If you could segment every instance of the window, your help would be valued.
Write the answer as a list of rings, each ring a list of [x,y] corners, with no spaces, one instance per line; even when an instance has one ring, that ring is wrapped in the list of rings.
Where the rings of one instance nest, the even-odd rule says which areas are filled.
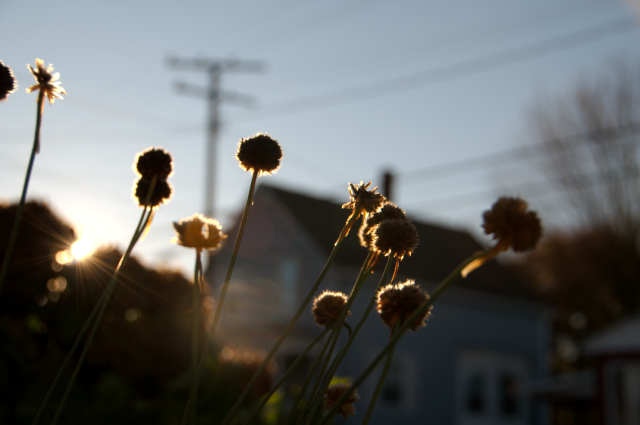
[[[471,416],[479,416],[483,415],[487,407],[487,388],[485,376],[482,371],[474,371],[469,377],[465,385],[465,409]]]
[[[625,425],[640,425],[640,360],[636,359],[621,359],[607,362],[604,371],[603,379],[604,387],[605,416],[607,423]]]
[[[283,299],[284,305],[288,308],[296,308],[296,294],[300,268],[300,262],[294,257],[287,257],[282,260],[280,267],[280,279],[282,283],[283,291]]]
[[[407,413],[411,411],[415,405],[416,401],[417,376],[416,369],[417,363],[415,357],[408,351],[396,350],[389,370],[378,399],[378,405],[380,409],[384,409],[388,413]],[[369,382],[369,391],[372,393],[377,381],[374,379]]]
[[[402,402],[403,398],[402,378],[401,373],[401,368],[396,359],[393,360],[383,387],[381,391],[380,398],[382,402],[390,406],[400,406]]]
[[[527,363],[523,357],[501,352],[486,350],[465,350],[459,353],[456,366],[456,409],[457,423],[461,425],[520,425],[526,423],[526,400],[520,389],[527,376]]]

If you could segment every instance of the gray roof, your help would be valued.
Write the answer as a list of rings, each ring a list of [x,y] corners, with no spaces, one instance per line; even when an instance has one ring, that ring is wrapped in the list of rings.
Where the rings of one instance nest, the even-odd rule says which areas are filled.
[[[261,184],[256,190],[254,202],[255,206],[266,212],[286,209],[326,255],[328,257],[351,211],[342,209],[340,204],[311,196],[286,190],[269,185]],[[420,242],[413,255],[404,259],[399,267],[399,275],[409,278],[435,282],[441,282],[457,265],[471,254],[484,248],[469,233],[412,220],[418,232]],[[512,269],[493,259],[470,274],[467,278],[457,280],[456,286],[535,301],[542,301],[542,297],[520,279]],[[366,254],[365,249],[359,246],[358,234],[359,221],[351,231],[335,260],[337,264],[360,268]],[[269,262],[279,255],[272,249],[267,249],[261,255],[253,256],[253,260]],[[259,243],[263,235],[252,235],[247,230],[244,237],[243,244]],[[230,250],[235,240],[236,228],[231,230],[225,249]],[[287,230],[277,222],[273,228]],[[251,226],[252,218],[257,221],[250,213],[248,226]],[[274,221],[279,219],[273,214]],[[258,227],[254,222],[254,229]]]

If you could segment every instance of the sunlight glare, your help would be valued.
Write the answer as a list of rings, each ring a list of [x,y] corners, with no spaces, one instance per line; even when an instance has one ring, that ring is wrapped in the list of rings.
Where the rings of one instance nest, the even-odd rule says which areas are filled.
[[[69,250],[67,249],[68,250],[60,251],[58,252],[55,257],[55,261],[60,265],[64,265],[68,264],[72,262],[74,257],[73,256]]]
[[[93,252],[93,242],[91,238],[84,232],[81,237],[71,245],[71,252],[74,257],[78,260],[86,257]]]

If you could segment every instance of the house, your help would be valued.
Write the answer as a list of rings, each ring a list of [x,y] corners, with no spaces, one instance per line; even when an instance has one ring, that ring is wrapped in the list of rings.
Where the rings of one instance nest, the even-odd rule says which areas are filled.
[[[597,400],[599,407],[601,423],[609,425],[640,425],[640,315],[634,315],[618,322],[588,338],[584,345],[585,354],[595,360],[597,380]]]
[[[586,338],[580,345],[584,355],[589,361],[589,366],[579,371],[568,374],[544,378],[527,384],[527,391],[536,397],[545,399],[554,405],[559,417],[558,423],[563,422],[577,424],[586,423],[608,425],[640,425],[640,316],[636,313],[628,316]]]
[[[510,270],[494,260],[457,282],[436,302],[427,326],[406,335],[397,346],[391,368],[370,423],[438,424],[480,425],[485,424],[522,425],[547,423],[544,407],[529,398],[522,389],[528,381],[549,376],[547,360],[550,343],[549,307]],[[268,352],[305,297],[325,263],[350,212],[337,203],[263,184],[257,188],[217,333],[219,343],[239,352]],[[414,221],[421,241],[413,255],[402,260],[397,281],[413,279],[429,292],[463,260],[482,248],[468,233]],[[356,377],[388,341],[389,332],[373,311],[339,369],[338,375]],[[357,238],[357,222],[317,293],[325,289],[349,293],[366,255]],[[282,372],[320,331],[309,313],[302,316],[276,358]],[[222,284],[237,231],[237,227],[228,230],[229,239],[225,248],[215,257],[205,277],[216,289]],[[349,323],[356,324],[374,293],[383,269],[380,265],[367,282],[351,309]],[[358,391],[361,396],[356,416],[346,421],[360,421],[377,382],[373,376]]]

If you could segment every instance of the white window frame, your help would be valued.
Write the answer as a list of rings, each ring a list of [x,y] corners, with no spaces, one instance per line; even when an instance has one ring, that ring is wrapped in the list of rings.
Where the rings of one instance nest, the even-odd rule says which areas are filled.
[[[500,380],[505,373],[513,375],[520,384],[526,382],[529,376],[529,366],[525,357],[506,352],[478,349],[466,349],[458,352],[456,360],[455,395],[455,412],[456,424],[461,425],[527,425],[529,418],[529,402],[523,393],[517,394],[518,411],[515,417],[505,416],[500,409]],[[469,389],[469,382],[476,373],[484,378],[485,386],[485,408],[482,413],[476,414],[469,411],[467,407],[467,397]]]

